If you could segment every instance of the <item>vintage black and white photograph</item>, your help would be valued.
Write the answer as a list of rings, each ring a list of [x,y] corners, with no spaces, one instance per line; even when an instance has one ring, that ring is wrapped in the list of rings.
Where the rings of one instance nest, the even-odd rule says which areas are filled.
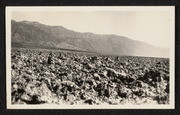
[[[7,98],[7,108],[12,109],[100,109],[170,109],[174,108],[174,54],[175,40],[174,36],[175,32],[174,27],[174,6],[135,6],[93,7],[86,6],[82,7],[72,7],[68,6],[66,7],[6,7],[6,76]]]

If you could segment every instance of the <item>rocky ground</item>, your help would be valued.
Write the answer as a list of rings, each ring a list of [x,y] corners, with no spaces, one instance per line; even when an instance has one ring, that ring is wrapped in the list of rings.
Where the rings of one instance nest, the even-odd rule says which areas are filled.
[[[97,105],[106,104],[114,105],[123,104],[133,104],[137,105],[142,104],[169,104],[169,59],[163,58],[142,57],[120,56],[116,56],[104,55],[89,53],[81,52],[55,51],[36,50],[28,49],[12,49],[11,56],[12,56],[11,73],[11,85],[12,104],[43,104],[47,103],[54,104],[66,104],[70,105],[75,104],[93,104]]]

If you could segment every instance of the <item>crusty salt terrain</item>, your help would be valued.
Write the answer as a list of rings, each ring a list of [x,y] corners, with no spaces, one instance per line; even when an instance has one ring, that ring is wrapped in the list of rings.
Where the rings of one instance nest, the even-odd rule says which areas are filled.
[[[83,52],[61,51],[56,51],[25,49],[12,49],[11,56],[11,98],[12,104],[65,104],[70,105],[75,104],[82,105],[86,104],[95,105],[107,104],[112,105],[117,105],[130,104],[134,105],[149,104],[169,104],[169,58],[140,57],[124,56],[118,56],[106,55],[91,53]]]

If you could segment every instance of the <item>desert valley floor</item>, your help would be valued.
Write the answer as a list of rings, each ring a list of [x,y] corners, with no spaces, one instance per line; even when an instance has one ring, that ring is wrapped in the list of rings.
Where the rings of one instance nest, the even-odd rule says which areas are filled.
[[[87,104],[98,105],[107,104],[111,105],[128,104],[138,105],[143,104],[169,104],[169,59],[167,58],[144,57],[132,56],[119,56],[105,55],[93,53],[82,52],[64,51],[28,49],[22,48],[13,48],[11,51],[11,100],[12,104],[65,104],[69,105],[76,104],[82,105]]]

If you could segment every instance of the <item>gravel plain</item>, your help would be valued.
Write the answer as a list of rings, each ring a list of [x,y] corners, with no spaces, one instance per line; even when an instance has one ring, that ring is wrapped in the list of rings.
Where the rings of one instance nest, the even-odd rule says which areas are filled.
[[[11,100],[12,104],[61,104],[72,105],[77,104],[82,105],[86,104],[91,105],[101,105],[105,104],[114,105],[130,104],[134,105],[149,104],[169,104],[169,59],[167,58],[144,57],[132,56],[117,56],[107,55],[92,53],[83,52],[63,51],[37,50],[33,49],[27,49],[13,48],[11,54]]]

